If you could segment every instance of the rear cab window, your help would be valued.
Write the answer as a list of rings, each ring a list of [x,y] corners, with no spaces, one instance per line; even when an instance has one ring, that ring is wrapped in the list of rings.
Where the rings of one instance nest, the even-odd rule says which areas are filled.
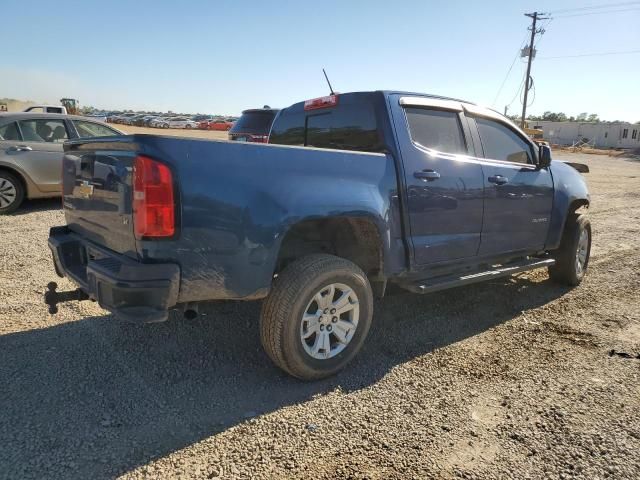
[[[103,136],[110,136],[119,135],[118,132],[104,125],[92,122],[79,120],[73,120],[73,123],[80,138],[96,137]]]
[[[343,95],[337,94],[337,104],[331,106],[309,110],[304,110],[304,101],[282,110],[274,122],[270,135],[269,142],[273,144],[292,145],[369,152],[382,152],[386,151],[381,130],[375,110],[374,95],[370,93],[355,93]]]

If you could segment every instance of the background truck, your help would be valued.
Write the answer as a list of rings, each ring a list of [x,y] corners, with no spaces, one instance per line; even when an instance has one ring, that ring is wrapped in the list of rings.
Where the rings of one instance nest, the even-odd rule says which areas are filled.
[[[57,301],[91,298],[123,319],[148,322],[165,320],[173,308],[193,317],[201,301],[263,299],[260,326],[263,347],[276,365],[300,379],[317,379],[336,373],[351,360],[363,344],[372,321],[374,297],[382,297],[388,283],[421,294],[542,267],[548,268],[552,279],[575,286],[581,282],[588,265],[592,229],[583,212],[590,202],[585,181],[573,167],[551,160],[549,147],[536,145],[503,115],[464,101],[410,93],[380,91],[336,95],[301,102],[279,112],[270,132],[270,145],[138,135],[66,142],[63,169],[63,201],[67,225],[52,228],[49,240],[57,273],[79,284],[77,291],[57,293],[53,283],[44,299],[55,313]]]

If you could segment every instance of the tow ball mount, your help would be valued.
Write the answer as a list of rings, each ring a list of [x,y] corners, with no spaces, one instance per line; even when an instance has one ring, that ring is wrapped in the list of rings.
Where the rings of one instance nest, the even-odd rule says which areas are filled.
[[[89,295],[79,288],[75,290],[60,292],[56,292],[58,285],[54,281],[47,284],[47,290],[44,295],[44,300],[48,307],[49,314],[56,314],[58,310],[57,304],[63,302],[74,301],[89,300]]]

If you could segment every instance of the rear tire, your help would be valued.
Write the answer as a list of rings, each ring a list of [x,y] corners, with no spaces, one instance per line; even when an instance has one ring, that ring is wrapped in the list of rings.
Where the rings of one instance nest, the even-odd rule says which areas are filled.
[[[347,260],[330,255],[318,254],[301,258],[285,268],[274,281],[271,292],[263,304],[260,321],[261,339],[265,351],[275,364],[289,374],[303,380],[315,380],[334,375],[348,364],[362,347],[371,325],[373,309],[373,295],[368,279],[359,267]]]
[[[25,195],[25,191],[21,180],[13,174],[6,171],[0,171],[0,215],[10,214],[11,213],[18,209],[23,202]]]
[[[589,219],[584,215],[573,214],[568,217],[566,223],[560,247],[554,254],[556,264],[548,269],[550,277],[555,282],[572,286],[576,286],[580,284],[585,276],[589,261],[592,237],[591,225]]]

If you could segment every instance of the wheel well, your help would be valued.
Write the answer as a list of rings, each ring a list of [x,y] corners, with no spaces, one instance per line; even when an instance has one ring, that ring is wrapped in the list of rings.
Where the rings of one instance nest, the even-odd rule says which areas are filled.
[[[349,217],[335,217],[304,221],[296,224],[288,230],[282,242],[276,264],[276,273],[284,268],[293,261],[304,256],[315,253],[326,253],[350,260],[361,268],[369,278],[379,278],[382,273],[382,244],[378,230],[374,223],[368,219]]]
[[[569,206],[568,213],[571,214],[583,213],[584,210],[588,209],[589,205],[589,201],[586,199],[575,199]]]
[[[13,175],[20,181],[23,188],[25,197],[28,197],[29,192],[28,191],[28,186],[22,174],[16,170],[10,167],[4,166],[0,166],[0,171],[4,171],[12,174]]]

